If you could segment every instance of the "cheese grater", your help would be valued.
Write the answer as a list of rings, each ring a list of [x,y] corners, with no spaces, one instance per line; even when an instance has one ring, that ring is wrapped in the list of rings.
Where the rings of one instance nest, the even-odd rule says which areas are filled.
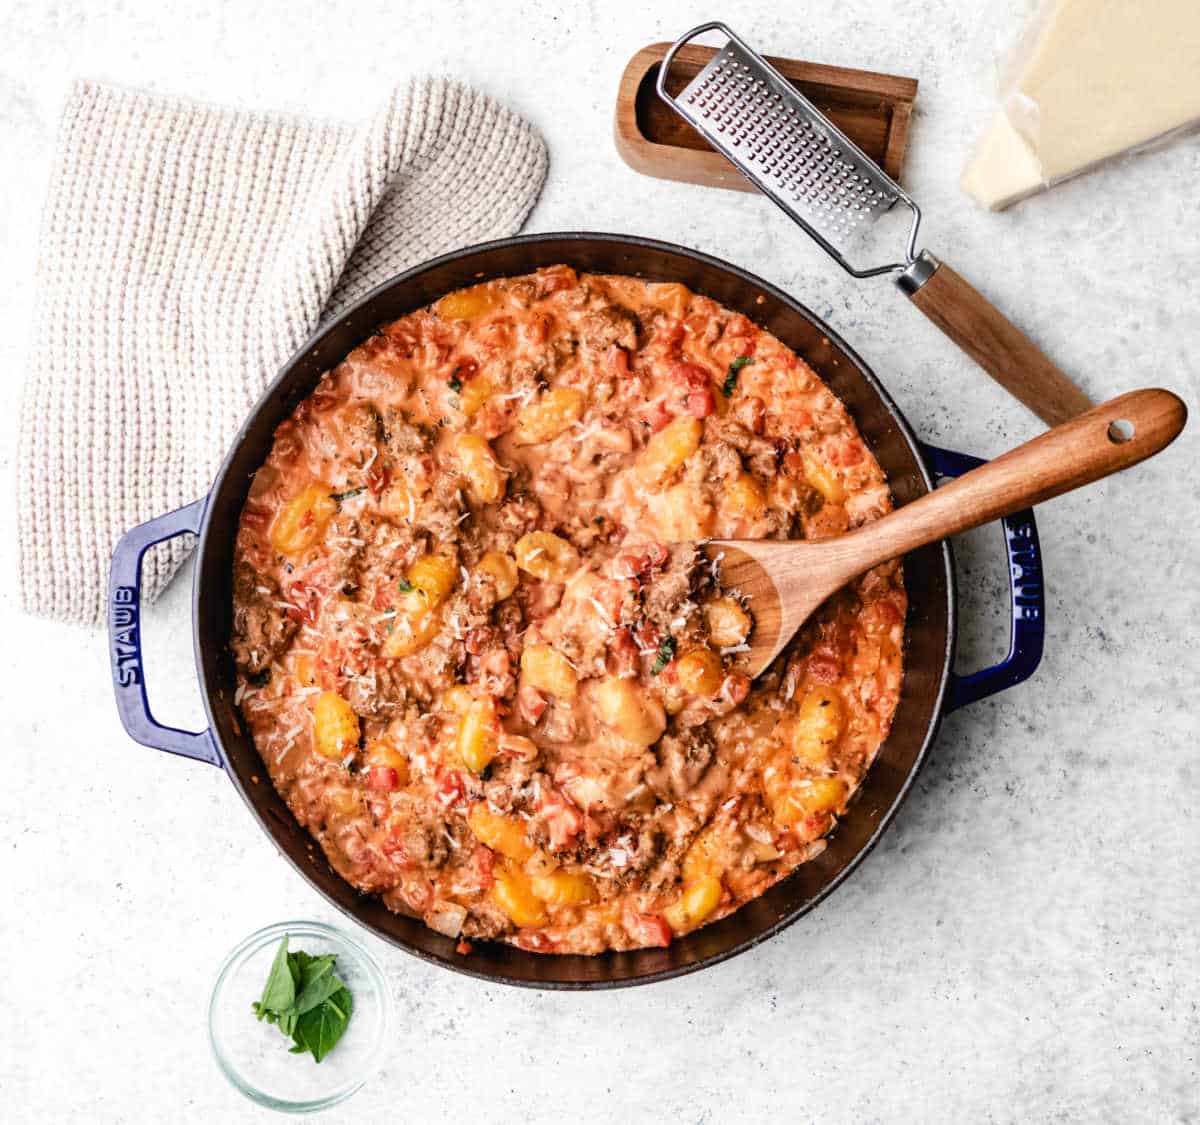
[[[1091,408],[1090,400],[1026,336],[959,275],[927,251],[916,249],[922,211],[913,199],[791,83],[723,23],[716,21],[697,26],[675,42],[664,57],[657,80],[657,94],[856,279],[893,273],[901,290],[944,332],[1006,388],[1049,424],[1057,424]],[[676,97],[667,92],[668,73],[679,48],[711,30],[726,36],[726,43]]]

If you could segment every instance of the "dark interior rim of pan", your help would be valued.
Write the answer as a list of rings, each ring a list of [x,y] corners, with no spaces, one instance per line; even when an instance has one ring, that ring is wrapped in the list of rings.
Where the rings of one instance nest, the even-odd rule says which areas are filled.
[[[955,590],[951,552],[945,543],[923,549],[906,559],[905,576],[910,598],[901,699],[891,731],[856,798],[822,854],[731,915],[663,948],[584,956],[534,954],[496,943],[480,943],[469,956],[454,953],[455,942],[355,891],[336,874],[278,796],[232,707],[234,673],[227,647],[230,619],[232,549],[238,518],[251,477],[268,453],[274,429],[314,387],[318,378],[379,326],[466,284],[565,262],[582,271],[620,273],[661,281],[677,281],[749,317],[801,355],[847,405],[885,472],[897,503],[906,503],[933,485],[911,429],[871,370],[841,338],[799,302],[744,270],[698,251],[639,237],[587,232],[518,236],[443,255],[383,283],[319,329],[285,365],[240,429],[214,482],[201,529],[193,596],[196,659],[206,711],[227,773],[256,819],[298,872],[331,903],[383,939],[427,961],[487,981],[547,989],[592,989],[621,987],[667,979],[719,963],[766,940],[816,906],[853,871],[881,837],[907,793],[935,735],[953,659],[955,635]]]

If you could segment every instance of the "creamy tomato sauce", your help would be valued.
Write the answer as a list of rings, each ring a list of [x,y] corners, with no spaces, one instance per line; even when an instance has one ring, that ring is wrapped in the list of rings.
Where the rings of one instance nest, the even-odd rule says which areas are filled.
[[[886,736],[899,694],[906,601],[899,564],[879,566],[826,603],[767,674],[752,685],[737,665],[753,626],[754,609],[691,544],[705,537],[830,537],[889,511],[887,483],[843,406],[801,359],[749,320],[679,286],[554,268],[471,287],[385,326],[332,370],[280,428],[243,508],[236,546],[233,643],[240,709],[276,788],[346,881],[453,938],[504,940],[533,951],[586,953],[660,945],[731,912],[818,853]]]

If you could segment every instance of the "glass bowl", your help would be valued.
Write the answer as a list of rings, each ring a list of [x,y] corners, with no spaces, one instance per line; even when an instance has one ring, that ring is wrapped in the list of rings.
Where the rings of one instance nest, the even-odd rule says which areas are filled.
[[[305,1113],[330,1107],[353,1095],[377,1071],[387,1039],[392,1010],[390,992],[378,963],[362,946],[337,929],[317,922],[297,921],[271,925],[252,934],[231,951],[219,969],[210,1000],[208,1017],[210,1045],[219,1068],[239,1091],[257,1103],[282,1112]],[[353,1014],[341,1039],[318,1065],[310,1054],[289,1054],[290,1041],[274,1025],[256,1020],[250,1005],[260,998],[278,946],[286,933],[290,951],[302,950],[314,955],[333,953],[337,957],[335,969],[353,995]]]

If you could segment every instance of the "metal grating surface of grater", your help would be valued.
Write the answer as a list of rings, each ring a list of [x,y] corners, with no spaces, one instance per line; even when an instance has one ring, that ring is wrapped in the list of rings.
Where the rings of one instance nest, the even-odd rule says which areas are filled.
[[[854,276],[870,276],[904,268],[912,262],[920,210],[901,188],[776,70],[720,22],[701,25],[678,41],[664,59],[658,78],[658,93],[757,187],[807,231],[832,256]],[[877,220],[891,212],[898,202],[910,209],[912,218],[905,258],[878,265],[856,266],[847,255],[870,253],[867,237]],[[684,43],[709,30],[719,30],[729,41],[675,98],[666,92],[665,81],[675,50]]]

